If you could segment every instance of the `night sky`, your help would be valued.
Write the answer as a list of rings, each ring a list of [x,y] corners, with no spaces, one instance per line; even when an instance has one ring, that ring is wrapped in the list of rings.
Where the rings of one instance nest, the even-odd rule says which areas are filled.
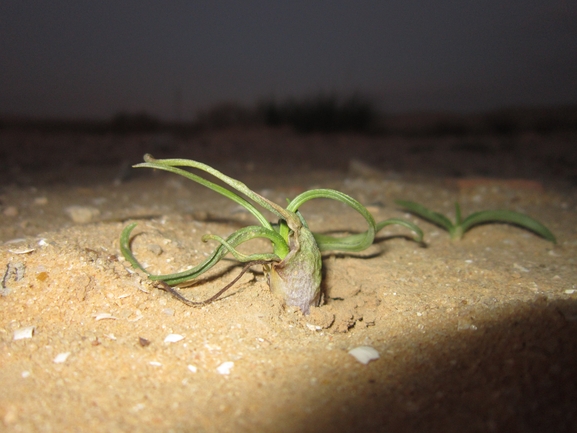
[[[45,1],[5,0],[0,3],[0,114],[48,117],[109,117],[120,111],[144,111],[168,119],[193,116],[198,110],[226,100],[250,104],[261,98],[313,95],[323,91],[347,95],[357,91],[376,99],[384,111],[431,110],[472,111],[514,106],[577,103],[577,2],[556,0],[416,1],[320,1],[302,0],[280,1]]]

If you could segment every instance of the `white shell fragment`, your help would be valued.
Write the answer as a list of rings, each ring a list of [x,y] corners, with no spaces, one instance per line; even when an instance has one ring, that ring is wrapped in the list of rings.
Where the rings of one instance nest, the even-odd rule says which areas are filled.
[[[33,248],[24,248],[22,249],[16,249],[18,250],[13,249],[9,249],[8,251],[13,254],[28,254],[36,250]]]
[[[306,326],[309,330],[314,331],[321,331],[322,329],[322,327],[318,325],[307,323],[306,322]]]
[[[370,361],[378,359],[380,358],[378,351],[373,348],[369,346],[360,346],[350,350],[348,353],[354,357],[358,361],[363,364],[368,364]]]
[[[165,343],[174,343],[180,341],[184,339],[184,336],[177,334],[170,334],[166,336],[164,340]]]
[[[108,319],[111,319],[116,320],[117,318],[113,316],[109,313],[98,313],[94,315],[96,321]]]
[[[13,336],[13,340],[18,340],[31,338],[34,334],[35,328],[34,326],[28,326],[30,327],[26,327],[15,330]]]
[[[231,371],[234,366],[234,362],[230,361],[226,362],[224,362],[220,365],[217,368],[218,373],[222,375],[229,375]]]
[[[193,373],[197,373],[198,369],[196,366],[192,365],[188,365],[187,367],[189,371]]]
[[[53,362],[56,363],[63,363],[67,360],[71,353],[69,352],[63,352],[65,353],[60,353],[54,358]]]

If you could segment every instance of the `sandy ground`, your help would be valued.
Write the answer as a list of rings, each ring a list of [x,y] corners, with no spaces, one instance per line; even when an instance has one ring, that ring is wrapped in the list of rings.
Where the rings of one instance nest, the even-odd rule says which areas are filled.
[[[534,150],[525,159],[509,151],[464,157],[453,143],[412,144],[387,160],[367,157],[359,163],[348,153],[333,155],[310,145],[312,138],[282,135],[278,140],[297,149],[273,167],[268,156],[251,152],[251,158],[231,157],[234,145],[205,147],[203,157],[278,203],[312,187],[336,188],[353,196],[369,207],[377,220],[401,216],[418,223],[425,232],[426,248],[415,244],[403,228],[384,228],[373,247],[359,254],[324,254],[324,303],[307,317],[271,295],[261,268],[255,265],[221,300],[201,308],[186,307],[130,268],[119,252],[119,234],[128,222],[138,222],[133,247],[138,258],[155,272],[174,272],[201,261],[214,246],[200,241],[204,233],[226,235],[254,220],[235,204],[180,177],[143,170],[134,176],[122,163],[147,150],[162,156],[195,156],[195,151],[140,142],[109,160],[78,165],[77,147],[51,169],[32,171],[15,154],[0,197],[0,271],[3,276],[0,303],[0,431],[346,432],[361,431],[445,432],[504,431],[512,432],[577,431],[577,190],[572,182],[574,154],[563,153],[570,140]],[[453,216],[453,202],[459,200],[465,214],[478,210],[504,208],[524,212],[544,222],[558,238],[557,246],[521,228],[499,224],[475,227],[460,241],[452,241],[442,229],[407,214],[393,204],[395,199],[411,199]],[[362,218],[338,203],[321,199],[304,205],[302,211],[313,231],[364,231]],[[231,259],[182,294],[200,301],[212,295],[241,270]],[[364,365],[347,352],[361,345],[376,349],[380,357]],[[340,148],[369,146],[375,138],[339,138]],[[21,138],[22,149],[29,145],[53,138]],[[320,156],[297,162],[307,149]],[[262,251],[267,244],[255,242],[248,251]],[[554,173],[538,171],[555,160]],[[165,341],[171,333],[182,337],[178,342]],[[427,162],[444,161],[434,172]],[[444,146],[457,154],[435,153]],[[483,179],[464,181],[457,174]],[[230,136],[213,138],[230,144]],[[500,144],[488,139],[486,149]],[[268,134],[262,148],[275,139]]]

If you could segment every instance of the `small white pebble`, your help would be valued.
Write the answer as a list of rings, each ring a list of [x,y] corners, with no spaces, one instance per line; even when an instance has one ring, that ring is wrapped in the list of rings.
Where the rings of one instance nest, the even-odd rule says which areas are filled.
[[[39,240],[37,244],[39,245],[37,246],[46,246],[50,245],[48,241],[45,239],[43,238]]]
[[[30,371],[24,371],[21,373],[21,377],[23,378],[27,378],[30,377],[31,374]]]
[[[162,364],[160,362],[156,361],[151,361],[150,360],[149,365],[154,366],[162,366]]]
[[[34,335],[35,327],[33,326],[28,326],[30,327],[26,327],[15,330],[13,336],[13,340],[27,339],[32,337]]]
[[[174,343],[180,341],[184,339],[184,336],[177,334],[170,334],[166,336],[164,340],[165,343]]]
[[[69,352],[62,352],[64,353],[60,353],[54,358],[53,362],[56,363],[63,363],[67,360],[71,353]]]
[[[217,368],[218,373],[219,373],[222,375],[226,375],[230,374],[231,371],[234,366],[234,362],[230,361],[226,362],[224,362],[220,365]]]
[[[196,366],[192,365],[188,365],[187,367],[189,371],[193,373],[197,373],[198,369]]]
[[[360,346],[350,350],[348,353],[355,358],[355,359],[363,364],[367,364],[373,360],[379,359],[379,354],[377,350],[369,346]]]
[[[139,403],[135,405],[131,408],[132,413],[133,412],[138,412],[146,408],[146,405],[143,403]]]
[[[568,289],[563,292],[566,294],[573,294],[577,292],[577,290],[573,289]]]

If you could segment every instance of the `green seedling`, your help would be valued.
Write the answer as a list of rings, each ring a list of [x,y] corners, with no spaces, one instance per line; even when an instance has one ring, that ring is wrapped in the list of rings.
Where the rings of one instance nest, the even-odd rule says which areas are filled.
[[[455,223],[451,222],[445,215],[431,210],[420,204],[411,201],[395,200],[396,203],[410,212],[439,226],[447,230],[452,240],[461,239],[465,232],[477,225],[489,223],[508,223],[516,225],[531,231],[556,244],[556,239],[549,229],[539,222],[532,218],[524,214],[518,212],[506,210],[494,210],[475,212],[462,220],[459,203],[455,202]]]
[[[123,230],[120,240],[121,252],[134,268],[144,271],[150,279],[160,283],[160,288],[167,291],[188,305],[204,305],[215,300],[225,291],[254,263],[263,264],[271,290],[282,297],[287,305],[299,307],[303,313],[308,314],[310,307],[318,305],[320,298],[322,251],[360,252],[372,245],[377,232],[387,225],[397,224],[414,231],[416,242],[421,242],[423,234],[418,226],[405,220],[394,218],[377,223],[367,209],[353,198],[339,191],[328,189],[315,189],[304,192],[296,197],[284,208],[249,189],[244,183],[231,178],[203,163],[185,159],[167,159],[157,160],[146,154],[143,162],[134,166],[158,169],[181,175],[217,192],[242,206],[254,216],[260,224],[241,228],[225,238],[215,235],[205,235],[202,241],[216,241],[219,245],[206,260],[189,270],[172,274],[154,275],[146,271],[133,255],[130,245],[130,236],[136,224],[132,223]],[[358,211],[368,225],[368,230],[362,233],[339,237],[311,232],[299,209],[305,202],[317,198],[326,198],[339,201]],[[190,301],[174,290],[174,286],[190,283],[218,263],[228,252],[239,262],[246,264],[240,276],[210,299],[200,302]],[[238,245],[256,238],[265,238],[272,244],[272,251],[247,255],[237,250]],[[190,167],[210,174],[248,198],[249,200],[226,188],[179,167]],[[278,218],[278,224],[271,224],[255,204],[272,213]]]

